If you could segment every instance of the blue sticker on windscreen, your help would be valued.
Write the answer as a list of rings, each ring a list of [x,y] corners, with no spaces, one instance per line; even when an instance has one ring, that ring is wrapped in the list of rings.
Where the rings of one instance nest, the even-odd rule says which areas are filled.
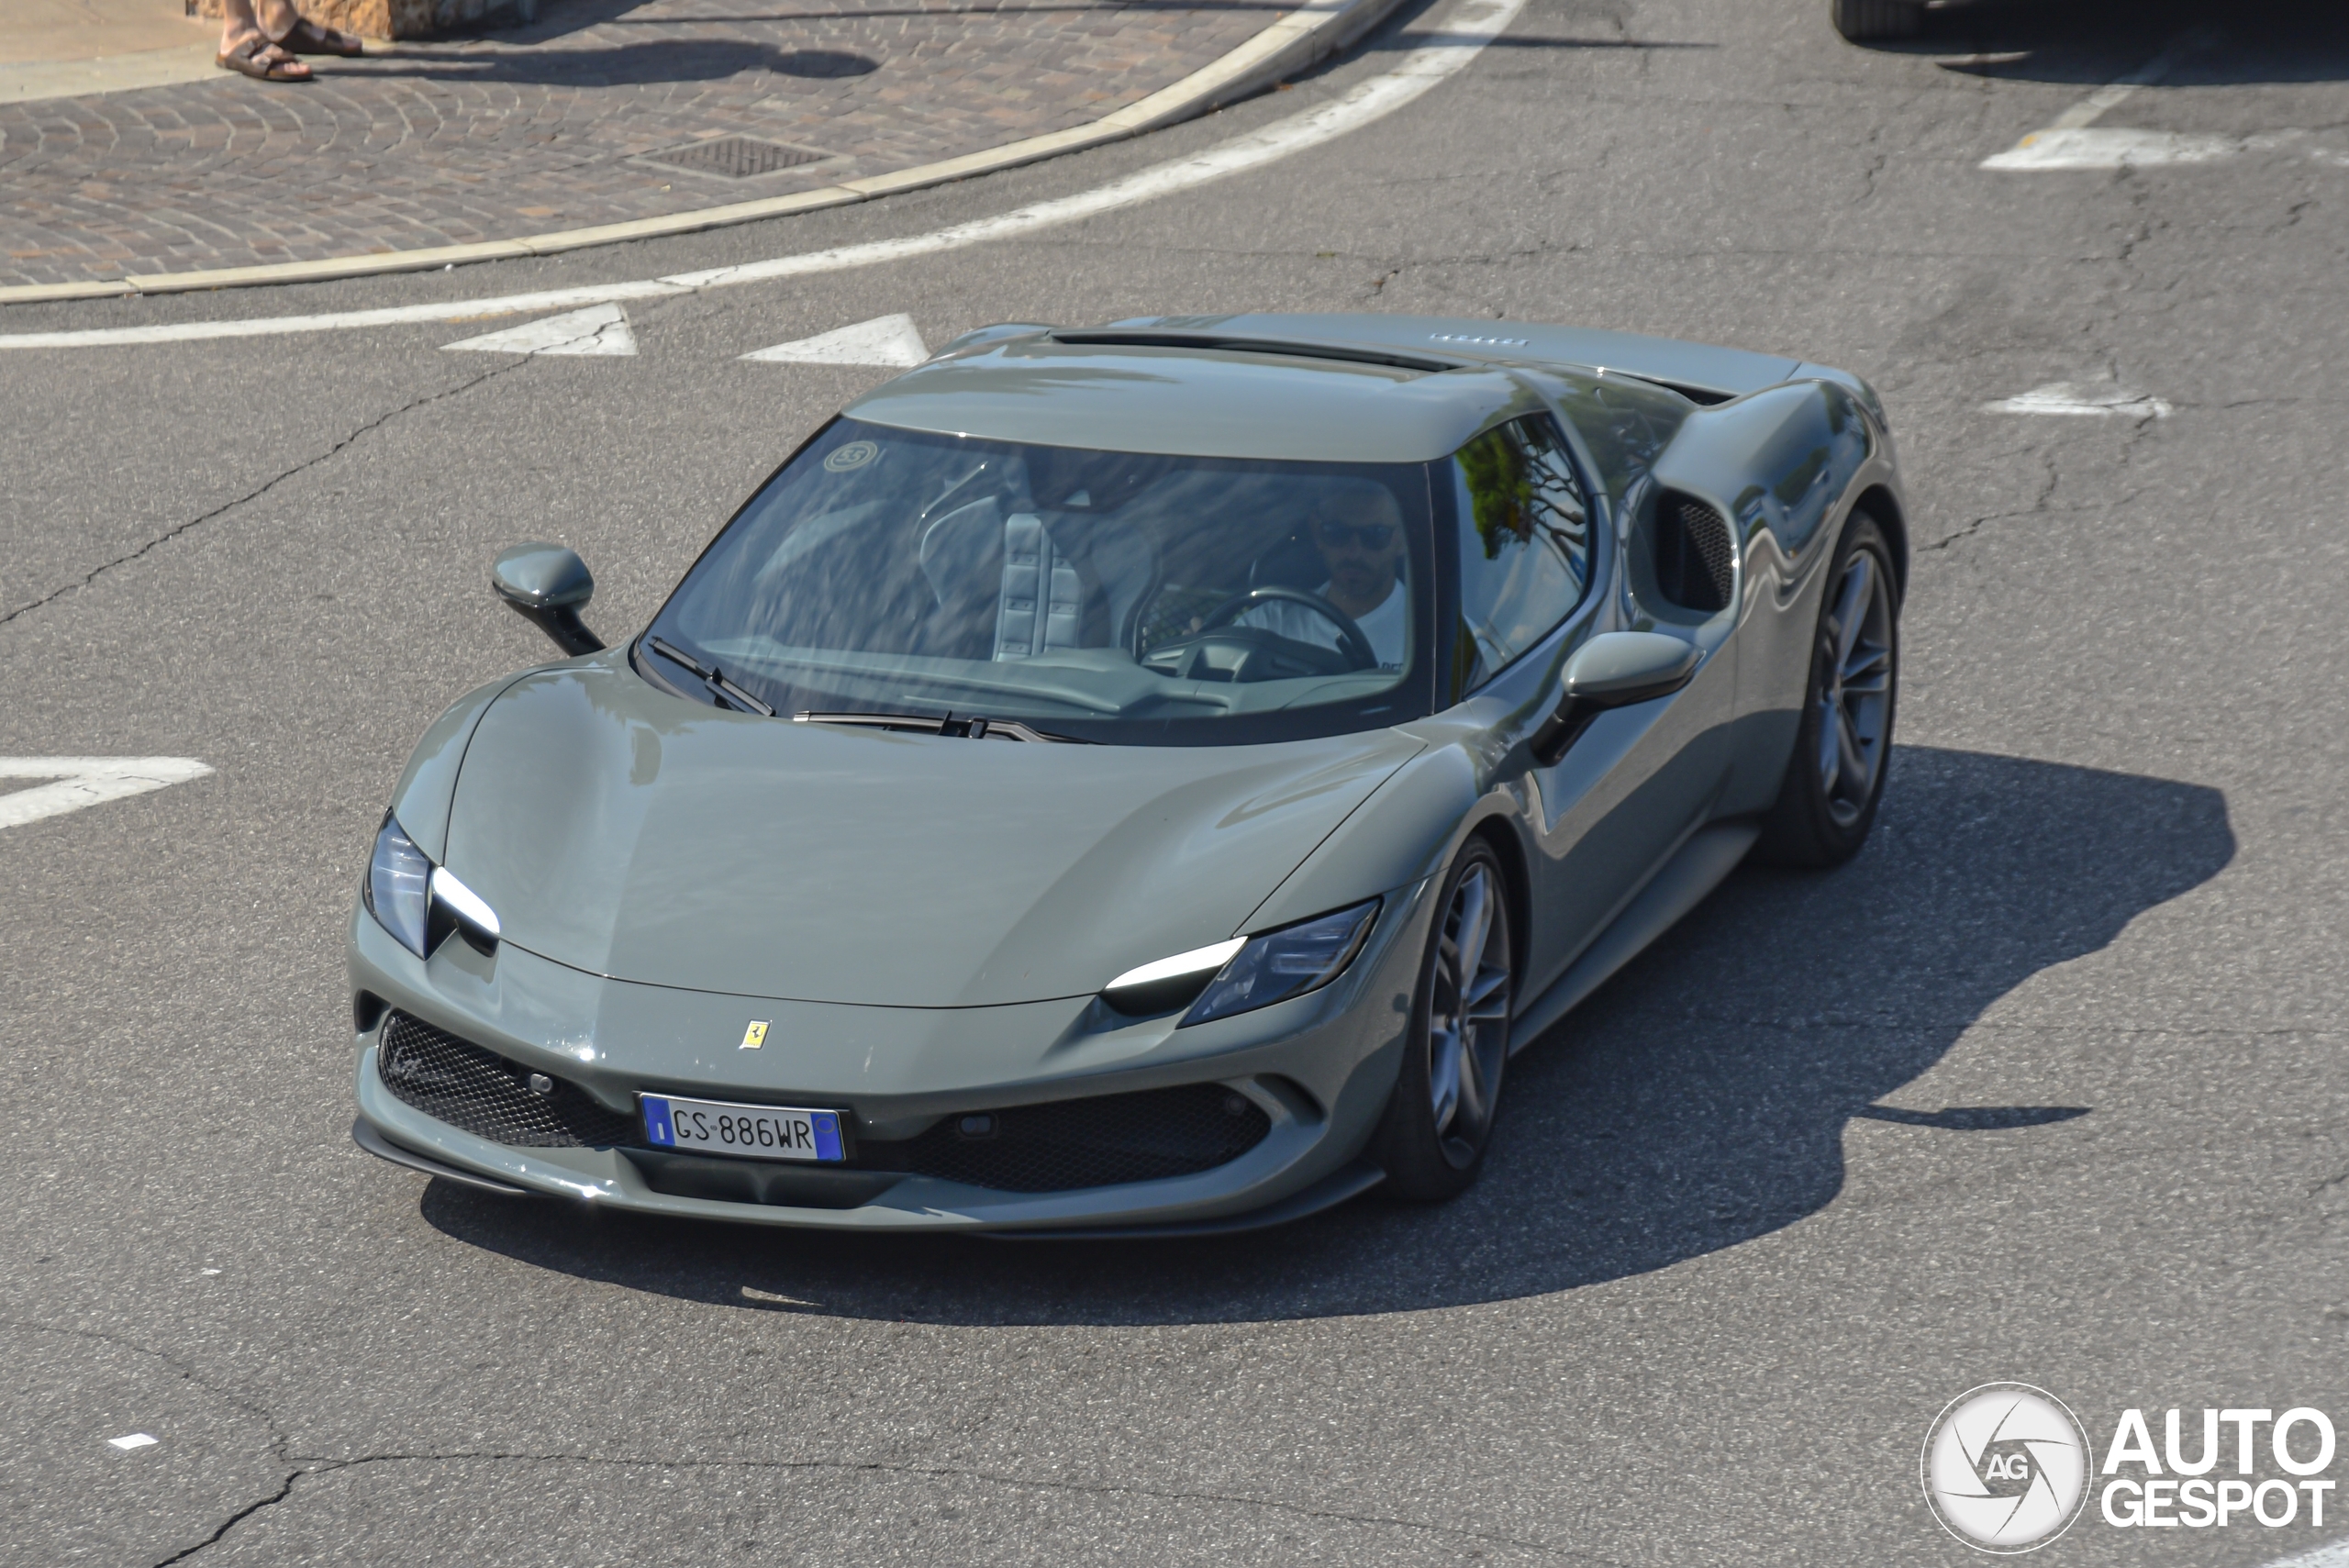
[[[818,1161],[838,1162],[844,1157],[837,1112],[818,1111],[810,1115]]]
[[[675,1147],[675,1140],[671,1122],[670,1103],[664,1098],[644,1095],[641,1101],[648,1139],[656,1146]]]

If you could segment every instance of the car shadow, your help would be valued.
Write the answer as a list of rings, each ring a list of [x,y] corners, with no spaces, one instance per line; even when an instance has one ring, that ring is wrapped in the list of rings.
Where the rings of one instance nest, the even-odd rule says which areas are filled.
[[[2163,79],[2169,85],[2203,85],[2326,82],[2349,78],[2349,10],[2333,0],[1951,0],[1927,13],[1924,29],[1917,37],[1853,45],[1878,52],[1937,56],[1943,71],[1994,79],[2103,85],[2138,69],[2174,41],[2188,39],[2190,51]],[[2207,29],[2206,41],[2193,42],[2195,29]]]
[[[2219,791],[2167,780],[1963,751],[1900,747],[1876,838],[1852,864],[1823,875],[1742,869],[1682,925],[1512,1064],[1502,1123],[1480,1183],[1452,1205],[1415,1208],[1371,1197],[1276,1231],[1184,1242],[1035,1243],[796,1232],[689,1223],[493,1197],[438,1181],[425,1190],[422,1215],[450,1238],[550,1270],[716,1306],[954,1324],[1252,1321],[1420,1309],[1542,1295],[1649,1273],[1764,1236],[1820,1212],[1843,1186],[1842,1132],[1854,1118],[1908,1124],[1932,1137],[2024,1139],[2091,1108],[2017,1104],[1902,1109],[1877,1104],[1933,1065],[1986,1010],[2043,971],[2105,948],[2136,917],[2216,876],[2236,848]]]

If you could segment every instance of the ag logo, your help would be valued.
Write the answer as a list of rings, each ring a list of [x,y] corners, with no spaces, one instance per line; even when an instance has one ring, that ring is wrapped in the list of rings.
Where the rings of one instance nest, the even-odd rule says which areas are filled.
[[[2021,1384],[1995,1383],[1967,1392],[1945,1408],[1929,1430],[1921,1459],[1922,1487],[1936,1518],[1963,1542],[1987,1551],[2009,1555],[2032,1551],[2058,1537],[2076,1518],[2086,1499],[2089,1451],[2084,1429],[2067,1407],[2045,1391]]]

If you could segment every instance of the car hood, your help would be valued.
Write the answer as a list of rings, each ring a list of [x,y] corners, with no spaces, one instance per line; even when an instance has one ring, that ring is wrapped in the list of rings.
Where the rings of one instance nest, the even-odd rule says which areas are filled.
[[[496,911],[505,940],[562,964],[627,981],[797,1000],[925,1006],[999,1005],[1089,994],[1127,968],[1229,938],[1311,850],[1421,745],[1391,730],[1232,748],[1145,748],[972,740],[791,723],[705,706],[656,690],[627,668],[589,662],[522,679],[489,706],[465,751],[452,800],[446,864]]]

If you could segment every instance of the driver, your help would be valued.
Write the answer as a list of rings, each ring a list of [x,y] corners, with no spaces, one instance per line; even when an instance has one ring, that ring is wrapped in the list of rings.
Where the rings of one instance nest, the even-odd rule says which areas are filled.
[[[1328,578],[1314,591],[1354,621],[1384,672],[1400,672],[1408,654],[1408,599],[1399,582],[1405,549],[1400,511],[1389,489],[1373,481],[1357,479],[1330,482],[1318,488],[1309,508],[1306,532],[1321,556]],[[1340,627],[1311,607],[1291,601],[1275,601],[1255,606],[1238,618],[1238,624],[1264,628],[1288,639],[1334,650],[1341,645]]]

